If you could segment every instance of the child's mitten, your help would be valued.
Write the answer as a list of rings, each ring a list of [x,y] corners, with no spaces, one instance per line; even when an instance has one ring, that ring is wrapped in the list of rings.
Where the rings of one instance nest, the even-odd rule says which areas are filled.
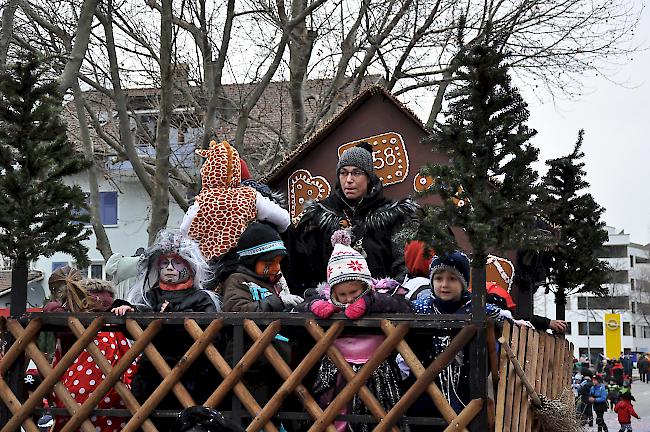
[[[331,303],[325,300],[316,300],[311,304],[310,308],[312,312],[318,317],[322,319],[326,319],[330,317],[336,312],[341,310]]]
[[[363,296],[351,304],[348,305],[345,310],[345,315],[350,319],[355,320],[361,318],[366,312],[367,306]]]

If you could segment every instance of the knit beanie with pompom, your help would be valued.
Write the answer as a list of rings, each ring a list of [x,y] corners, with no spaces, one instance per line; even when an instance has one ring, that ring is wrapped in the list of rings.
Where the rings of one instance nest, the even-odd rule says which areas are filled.
[[[442,256],[434,256],[431,262],[429,274],[431,286],[433,286],[433,279],[435,274],[442,271],[447,271],[455,275],[462,285],[463,290],[467,290],[470,278],[470,261],[466,254],[460,251],[455,251],[455,252]]]
[[[338,230],[332,235],[331,239],[334,249],[328,262],[327,273],[327,281],[331,288],[341,282],[357,280],[363,282],[370,287],[372,283],[372,277],[366,259],[358,252],[351,247],[351,235],[349,230]]]

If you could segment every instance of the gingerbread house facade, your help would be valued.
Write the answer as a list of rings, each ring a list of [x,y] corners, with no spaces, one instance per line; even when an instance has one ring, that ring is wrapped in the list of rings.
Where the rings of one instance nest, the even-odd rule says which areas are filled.
[[[419,118],[382,86],[373,86],[368,88],[342,108],[339,113],[290,153],[263,179],[273,189],[285,193],[293,224],[298,221],[304,206],[309,200],[322,200],[332,192],[337,180],[335,167],[342,152],[362,141],[372,144],[375,170],[385,187],[385,195],[394,199],[401,199],[410,196],[431,186],[431,180],[418,174],[423,165],[447,163],[448,159],[446,155],[432,151],[430,146],[422,142],[427,133],[425,126]],[[532,312],[532,294],[530,289],[518,289],[514,283],[512,294],[518,305],[518,310],[524,317]],[[471,247],[459,230],[455,230],[461,248],[470,251]],[[435,203],[435,197],[426,197],[427,203]],[[514,261],[517,254],[513,252],[506,255]]]
[[[286,193],[292,220],[297,221],[307,200],[320,200],[328,196],[336,183],[335,167],[342,152],[362,141],[368,141],[374,148],[373,156],[376,172],[385,186],[385,195],[397,199],[411,195],[427,186],[427,182],[418,175],[420,168],[427,163],[444,163],[448,157],[431,151],[430,146],[423,144],[422,140],[426,135],[426,128],[417,116],[381,86],[372,86],[358,95],[335,116],[282,160],[278,166],[263,179],[273,188]]]

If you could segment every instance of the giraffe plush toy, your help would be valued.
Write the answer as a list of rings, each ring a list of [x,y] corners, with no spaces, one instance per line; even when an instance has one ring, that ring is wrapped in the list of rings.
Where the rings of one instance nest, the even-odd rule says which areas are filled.
[[[240,158],[237,150],[224,141],[220,143],[212,141],[208,149],[198,149],[194,152],[206,159],[200,171],[202,178],[202,190],[196,197],[195,206],[198,205],[198,210],[189,227],[189,235],[199,242],[201,251],[206,260],[219,257],[235,246],[241,234],[250,222],[256,219],[256,192],[252,187],[241,186],[241,171]]]
[[[196,153],[206,159],[201,169],[202,188],[194,203],[188,210],[180,229],[199,242],[201,251],[207,261],[221,257],[236,246],[241,234],[251,222],[258,220],[272,223],[281,232],[287,229],[290,222],[288,212],[277,204],[251,187],[241,185],[241,160],[237,150],[225,141],[218,143],[212,141],[207,149],[196,149]]]

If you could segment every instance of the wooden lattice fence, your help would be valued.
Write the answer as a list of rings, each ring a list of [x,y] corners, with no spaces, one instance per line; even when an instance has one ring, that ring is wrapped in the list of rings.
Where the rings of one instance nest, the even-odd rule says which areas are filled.
[[[27,432],[38,432],[31,415],[45,410],[36,408],[40,400],[53,391],[65,406],[48,410],[55,415],[69,416],[63,432],[96,430],[89,419],[94,415],[124,416],[127,425],[121,430],[153,432],[157,430],[151,418],[176,415],[177,410],[157,410],[158,403],[171,393],[182,408],[199,405],[216,408],[245,425],[247,431],[278,431],[281,420],[298,419],[310,421],[309,432],[336,431],[332,423],[336,419],[374,424],[374,431],[397,431],[402,424],[443,425],[449,431],[464,431],[471,424],[471,430],[487,430],[479,415],[486,412],[485,396],[474,398],[458,416],[432,381],[468,343],[475,344],[477,331],[488,331],[467,316],[443,315],[432,317],[397,315],[353,321],[341,318],[318,322],[309,315],[295,314],[209,314],[195,313],[135,314],[125,318],[106,314],[44,314],[31,314],[21,319],[4,319],[0,324],[6,330],[7,348],[0,362],[0,397],[10,413],[0,432],[15,431],[21,424]],[[396,351],[401,354],[417,379],[404,393],[398,403],[386,412],[365,384],[377,366]],[[85,348],[106,377],[83,404],[78,404],[60,380],[61,376]],[[333,343],[345,328],[356,331],[384,333],[385,338],[366,364],[355,372]],[[348,383],[323,411],[304,380],[324,356],[328,356]],[[153,365],[163,380],[145,401],[138,401],[120,378],[132,362],[143,353]],[[180,380],[202,354],[221,376],[207,400],[195,400]],[[257,400],[243,382],[249,367],[264,357],[270,365],[269,372],[275,371],[282,383],[268,400]],[[171,326],[184,329],[194,342],[176,364],[168,364],[153,343],[154,337],[165,332]],[[434,335],[449,335],[453,337],[448,348],[425,368],[409,345],[407,334]],[[76,341],[53,368],[35,343],[40,331],[72,332]],[[94,342],[97,333],[110,325],[111,331],[121,331],[135,342],[116,364],[111,365]],[[37,365],[44,380],[28,398],[21,397],[19,390],[11,387],[11,377],[25,372],[15,368],[23,365],[25,355]],[[282,335],[300,343],[306,354],[293,364],[288,363],[272,344],[282,328]],[[441,414],[441,418],[405,416],[406,411],[424,391],[428,393]],[[97,404],[113,386],[124,402],[125,409],[96,409]],[[341,410],[357,393],[371,415],[339,415]],[[226,355],[214,341],[224,331],[232,342],[232,356]],[[290,412],[284,404],[289,397],[297,398],[301,408]],[[481,383],[473,382],[473,395],[480,394]],[[227,399],[229,409],[221,409]]]
[[[571,392],[571,376],[573,368],[573,346],[564,338],[524,327],[512,326],[506,322],[503,329],[503,337],[510,346],[519,363],[523,369],[526,377],[538,394],[543,395],[551,399],[560,399],[564,392]],[[495,432],[530,432],[539,430],[528,395],[512,364],[508,359],[505,350],[501,350],[499,364],[499,379],[496,399]],[[572,400],[572,397],[562,399]]]

